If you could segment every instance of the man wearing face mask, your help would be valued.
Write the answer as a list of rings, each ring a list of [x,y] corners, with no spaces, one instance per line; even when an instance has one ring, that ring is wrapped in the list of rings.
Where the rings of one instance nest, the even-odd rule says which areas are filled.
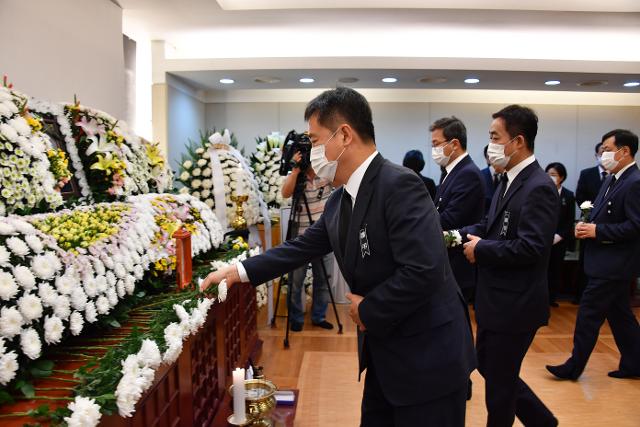
[[[484,215],[484,205],[485,191],[483,179],[480,171],[466,151],[467,145],[466,129],[463,123],[455,117],[446,117],[438,120],[431,125],[432,158],[437,165],[445,168],[444,178],[437,190],[434,201],[440,217],[441,226],[443,230],[451,230],[478,223]],[[462,246],[456,246],[448,249],[449,261],[457,282],[467,302],[472,300],[475,284],[475,268],[464,256]]]
[[[533,155],[534,143],[538,127],[536,114],[529,108],[511,104],[494,114],[490,130],[489,159],[493,165],[506,168],[502,180],[495,193],[487,216],[478,224],[461,229],[459,233],[468,240],[464,245],[464,253],[469,261],[477,264],[477,284],[475,302],[477,329],[476,345],[479,371],[485,380],[486,402],[488,413],[487,427],[511,427],[516,415],[525,426],[556,426],[558,421],[543,403],[519,376],[521,365],[539,327],[547,324],[549,316],[547,275],[548,264],[559,211],[559,196],[554,184],[540,166]]]
[[[422,181],[413,171],[385,160],[376,150],[371,110],[365,98],[353,89],[343,87],[323,92],[308,104],[305,113],[313,146],[311,157],[312,167],[318,176],[331,180],[336,189],[326,203],[324,213],[303,235],[239,264],[211,273],[203,284],[203,288],[226,279],[228,285],[245,281],[257,285],[332,251],[352,292],[346,296],[351,300],[350,316],[357,325],[360,373],[367,368],[362,402],[361,426],[464,426],[468,376],[475,366],[475,357],[464,303],[448,263],[437,213]]]
[[[570,358],[562,365],[546,367],[557,378],[575,380],[582,374],[599,335],[600,327],[607,319],[621,356],[618,369],[608,373],[609,377],[620,378],[640,377],[640,326],[630,307],[629,285],[640,273],[640,175],[634,158],[638,148],[638,136],[629,131],[618,129],[603,135],[602,166],[610,173],[595,200],[589,223],[580,222],[576,225],[575,236],[585,242],[585,271],[588,281],[579,307],[574,334],[574,347]]]

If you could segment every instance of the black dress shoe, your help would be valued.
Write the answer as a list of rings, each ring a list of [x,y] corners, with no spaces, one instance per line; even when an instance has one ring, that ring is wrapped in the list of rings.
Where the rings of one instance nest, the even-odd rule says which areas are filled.
[[[616,370],[614,371],[608,372],[607,376],[614,378],[622,379],[627,378],[640,378],[640,374],[636,374],[632,373],[622,370]]]
[[[553,366],[555,365],[546,365],[546,369],[555,376],[560,379],[567,380],[576,380],[579,375],[577,375],[573,372],[573,368],[569,365],[565,363],[566,364],[559,365]]]
[[[325,320],[324,320],[320,322],[312,322],[313,325],[328,330],[333,329],[333,325],[329,322]]]
[[[292,321],[290,327],[291,331],[295,332],[299,332],[302,331],[303,327],[303,323],[295,322]]]

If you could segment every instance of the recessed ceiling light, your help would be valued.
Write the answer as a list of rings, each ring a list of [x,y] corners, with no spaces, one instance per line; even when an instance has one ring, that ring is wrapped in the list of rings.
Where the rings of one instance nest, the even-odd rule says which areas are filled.
[[[589,81],[588,81],[577,83],[578,86],[585,87],[591,87],[607,85],[609,81],[601,80],[591,80]]]
[[[300,78],[299,81],[306,84],[313,83],[315,82],[315,80],[314,78],[306,77],[304,78]]]
[[[359,81],[359,79],[354,77],[344,77],[338,79],[338,82],[343,83],[349,84],[350,83],[355,83]]]
[[[236,82],[232,79],[228,78],[223,78],[219,80],[220,83],[225,84],[232,84]]]
[[[386,78],[382,78],[382,82],[387,83],[394,83],[398,81],[398,79],[394,77],[384,77]]]
[[[624,86],[627,87],[635,87],[640,86],[640,82],[636,81],[630,81],[632,82],[628,82],[624,83]]]
[[[444,77],[432,77],[424,76],[426,77],[419,78],[417,81],[420,83],[439,84],[446,83],[447,79]]]
[[[268,76],[259,76],[254,79],[254,82],[258,83],[269,84],[273,84],[278,83],[282,80],[280,78]]]
[[[559,85],[561,82],[557,80],[549,80],[545,82],[545,85],[552,86]]]
[[[481,81],[477,78],[468,78],[464,80],[464,83],[469,84],[476,84],[480,82]]]

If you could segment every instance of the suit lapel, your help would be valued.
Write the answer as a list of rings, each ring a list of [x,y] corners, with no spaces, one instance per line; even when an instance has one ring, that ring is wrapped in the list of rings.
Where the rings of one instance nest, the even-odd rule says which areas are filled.
[[[372,196],[374,192],[374,179],[383,163],[384,159],[379,153],[373,160],[367,169],[358,190],[349,228],[345,247],[344,262],[346,274],[351,276],[355,266],[359,249],[358,238],[359,231],[362,225],[363,219],[366,213]]]
[[[492,201],[492,206],[496,203],[495,211],[488,224],[488,228],[490,228],[508,204],[509,200],[519,191],[523,184],[536,169],[540,167],[537,161],[534,162],[523,169],[516,177],[513,182],[508,188],[506,193],[499,205],[498,206],[497,201]],[[497,193],[494,198],[495,200],[497,197]]]
[[[594,208],[590,218],[595,218],[595,217],[607,203],[618,191],[623,185],[625,180],[633,171],[634,165],[625,171],[617,182],[612,189],[610,189],[608,193],[606,193],[607,189],[610,185],[613,175],[609,176],[605,181],[598,196],[596,200],[601,199],[602,201],[598,203],[594,203]]]
[[[443,183],[439,186],[436,194],[435,199],[436,208],[440,207],[439,206],[440,198],[445,194],[446,190],[451,182],[453,182],[455,175],[471,161],[471,159],[468,155],[458,163],[446,177]]]

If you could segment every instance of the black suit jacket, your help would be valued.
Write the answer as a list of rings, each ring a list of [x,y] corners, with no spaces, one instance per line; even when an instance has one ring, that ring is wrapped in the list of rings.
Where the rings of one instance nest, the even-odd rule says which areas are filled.
[[[465,226],[475,224],[481,221],[484,215],[485,187],[483,176],[469,155],[458,163],[446,177],[443,183],[438,187],[435,200],[437,210],[440,215],[440,220],[443,230],[459,229]],[[464,255],[462,245],[448,249],[449,261],[458,285],[463,289],[475,287],[475,268],[468,261]]]
[[[490,206],[493,195],[495,191],[495,188],[493,180],[493,176],[490,168],[488,167],[481,170],[481,171],[485,184],[485,214],[487,213]]]
[[[475,367],[475,355],[464,302],[453,277],[448,261],[438,215],[421,179],[411,170],[392,163],[377,155],[367,169],[358,192],[346,239],[345,253],[341,249],[339,231],[339,213],[343,188],[335,190],[326,203],[324,212],[320,219],[302,235],[243,263],[251,282],[256,285],[265,282],[329,252],[334,251],[339,266],[353,293],[365,296],[359,307],[360,317],[367,329],[365,333],[358,333],[360,372],[371,362],[375,367],[376,375],[387,400],[398,406],[422,403],[456,391],[466,384],[469,374]],[[368,253],[361,252],[364,241],[368,244]]]
[[[575,200],[573,192],[563,187],[562,186],[560,194],[560,207],[557,227],[555,233],[563,238],[562,243],[564,243],[569,250],[573,250],[575,245],[574,224],[575,226]]]
[[[497,332],[522,332],[534,330],[547,323],[549,315],[547,270],[549,257],[557,222],[559,207],[559,194],[553,182],[535,161],[519,173],[509,187],[501,203],[497,202],[505,184],[500,184],[493,198],[488,214],[481,223],[461,230],[463,237],[468,233],[484,238],[476,244],[475,255],[478,267],[478,278],[476,292],[476,316],[479,327]]]
[[[596,224],[596,238],[585,240],[585,275],[592,277],[614,280],[620,280],[633,279],[640,275],[640,171],[637,166],[633,165],[623,173],[619,179],[605,196],[613,176],[607,178],[594,202],[594,207],[590,216],[590,221]]]
[[[593,203],[598,194],[602,184],[602,179],[598,166],[584,169],[580,172],[575,194],[575,199],[578,206],[585,201],[590,201]]]
[[[420,174],[421,179],[422,179],[429,194],[432,199],[433,200],[434,200],[436,192],[436,187],[435,183],[432,179]]]

